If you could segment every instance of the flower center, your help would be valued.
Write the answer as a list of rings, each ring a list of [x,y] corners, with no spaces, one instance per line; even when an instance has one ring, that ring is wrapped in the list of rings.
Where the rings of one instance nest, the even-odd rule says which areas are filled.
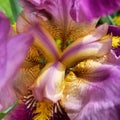
[[[57,103],[53,103],[52,101],[45,99],[44,99],[40,102],[35,99],[31,91],[28,91],[28,94],[21,99],[20,98],[19,103],[15,108],[12,113],[10,117],[10,120],[18,120],[20,118],[23,120],[23,119],[28,120],[70,120],[67,114],[62,106],[61,105],[59,100]],[[22,119],[21,117],[22,115]]]

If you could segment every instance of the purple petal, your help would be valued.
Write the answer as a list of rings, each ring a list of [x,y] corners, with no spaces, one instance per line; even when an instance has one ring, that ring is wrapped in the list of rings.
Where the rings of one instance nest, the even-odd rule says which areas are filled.
[[[114,26],[110,25],[108,29],[108,34],[112,34],[114,36],[120,36],[120,27],[116,26]]]
[[[55,20],[59,21],[61,24],[61,21],[64,25],[67,24],[68,19],[70,19],[70,13],[69,15],[70,11],[73,1],[71,0],[53,0],[55,1],[51,0],[27,0],[30,1],[33,5],[34,3],[35,8],[40,10],[41,13],[42,11],[44,15],[44,12],[47,12],[50,16],[51,14],[51,17]]]
[[[17,36],[13,37],[10,41],[9,39],[6,44],[7,44],[5,49],[4,47],[3,50],[6,49],[6,52],[5,56],[2,56],[6,58],[6,60],[5,58],[6,62],[3,67],[4,68],[0,68],[0,72],[1,73],[1,71],[5,70],[4,72],[4,76],[3,74],[0,74],[0,75],[1,81],[0,88],[2,88],[5,84],[10,82],[13,77],[18,70],[18,69],[22,63],[29,49],[29,47],[32,43],[33,41],[32,37],[28,34],[25,34]],[[2,51],[2,48],[0,52],[1,52],[1,53],[5,51]]]
[[[7,40],[7,38],[10,28],[10,23],[7,17],[1,12],[0,13],[0,46],[2,42]]]
[[[91,20],[95,18],[96,18],[109,14],[113,13],[114,11],[119,9],[120,7],[120,0],[113,0],[115,1],[107,0],[74,0],[74,4],[73,7],[71,11],[71,15],[74,20],[78,22],[90,21]]]
[[[120,92],[119,94],[120,88],[120,73],[119,75],[120,68],[116,66],[108,65],[102,65],[102,64],[93,72],[93,76],[91,78],[85,79],[89,81],[82,81],[79,83],[78,83],[79,85],[73,83],[71,83],[71,88],[77,87],[73,85],[77,85],[78,87],[76,90],[71,93],[69,93],[69,98],[67,98],[68,100],[66,103],[64,102],[66,108],[68,112],[71,119],[72,120],[89,120],[91,117],[91,120],[119,120],[118,115],[119,115],[117,110],[116,107],[116,106],[120,105]],[[88,80],[92,79],[97,81],[98,79],[99,76],[99,81],[97,82],[91,82]],[[81,79],[83,78],[78,78]],[[74,93],[73,95],[71,94]],[[67,89],[69,89],[68,87]],[[74,90],[73,88],[72,90]],[[75,78],[74,79],[75,81]]]
[[[7,41],[5,45],[6,46],[2,45],[1,46],[0,53],[3,54],[4,52],[5,50],[5,52],[4,56],[0,56],[1,57],[0,59],[4,59],[5,61],[3,65],[2,63],[2,67],[0,69],[0,79],[1,77],[0,82],[0,103],[2,107],[2,111],[3,110],[9,106],[15,101],[16,97],[15,93],[14,92],[11,87],[12,86],[12,82],[14,78],[14,77],[18,71],[18,70],[24,59],[28,51],[29,47],[32,43],[33,41],[32,37],[28,34],[24,34],[22,35],[16,36],[10,40]],[[8,98],[9,95],[9,100]]]
[[[113,52],[114,51],[116,56],[119,57],[120,55],[120,47],[116,47],[118,48],[113,48]]]

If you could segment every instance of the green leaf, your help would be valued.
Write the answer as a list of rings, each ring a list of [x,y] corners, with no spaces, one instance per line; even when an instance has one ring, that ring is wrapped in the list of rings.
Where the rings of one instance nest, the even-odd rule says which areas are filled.
[[[11,8],[12,13],[15,21],[16,21],[18,16],[19,16],[19,14],[22,10],[22,9],[19,4],[18,1],[19,0],[9,0]]]
[[[3,120],[1,119],[5,117],[5,115],[6,115],[13,109],[14,109],[18,102],[17,101],[7,109],[2,112],[0,112],[0,120]]]
[[[19,0],[0,0],[0,10],[3,11],[10,20],[13,25],[14,21],[15,23],[19,14],[22,10],[22,9],[19,4],[18,1]]]

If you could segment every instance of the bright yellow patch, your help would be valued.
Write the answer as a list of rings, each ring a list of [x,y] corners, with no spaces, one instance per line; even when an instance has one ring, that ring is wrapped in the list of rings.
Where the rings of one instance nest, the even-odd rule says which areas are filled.
[[[59,48],[63,47],[62,46],[62,41],[60,39],[56,38],[55,40],[57,45],[58,45]]]
[[[16,24],[15,22],[12,26],[13,29],[16,33]]]
[[[113,22],[116,24],[114,25],[120,26],[120,16],[116,16],[113,18]]]
[[[115,49],[116,48],[120,46],[120,37],[118,36],[113,36],[112,39],[112,45]]]
[[[34,118],[32,119],[35,120],[50,120],[50,116],[52,116],[53,111],[52,113],[53,109],[53,103],[52,102],[47,100],[43,100],[42,102],[38,102],[36,106],[36,110],[33,112],[36,114]]]

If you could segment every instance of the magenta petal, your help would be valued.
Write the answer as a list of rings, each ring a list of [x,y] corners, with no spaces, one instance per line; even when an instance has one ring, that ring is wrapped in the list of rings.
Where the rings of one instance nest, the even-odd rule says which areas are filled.
[[[11,114],[9,114],[3,119],[8,120],[33,120],[33,116],[32,113],[33,115],[33,110],[31,110],[27,109],[25,104],[23,103],[19,104],[9,113]]]
[[[114,11],[119,9],[120,7],[120,0],[113,0],[115,1],[107,0],[74,0],[74,4],[73,7],[71,11],[71,15],[74,20],[78,22],[90,21],[91,20],[95,18],[101,17],[101,16],[113,13]]]
[[[120,36],[120,27],[111,25],[109,25],[108,30],[108,34],[112,34],[114,36]]]
[[[4,41],[8,40],[7,39],[7,38],[9,31],[10,27],[10,23],[7,17],[1,12],[0,13],[0,44]]]
[[[28,34],[22,34],[24,35],[20,35],[15,37],[8,41],[7,42],[6,48],[1,49],[0,48],[1,52],[0,50],[1,53],[5,52],[3,51],[5,49],[6,51],[5,57],[4,55],[3,57],[7,58],[5,59],[6,61],[4,65],[3,68],[0,68],[0,73],[4,72],[4,74],[0,74],[1,81],[0,82],[0,89],[7,83],[11,82],[11,81],[13,78],[15,74],[18,70],[18,69],[23,61],[29,49],[29,47],[32,43],[33,41],[32,37]],[[4,59],[2,58],[0,58],[0,59]]]

